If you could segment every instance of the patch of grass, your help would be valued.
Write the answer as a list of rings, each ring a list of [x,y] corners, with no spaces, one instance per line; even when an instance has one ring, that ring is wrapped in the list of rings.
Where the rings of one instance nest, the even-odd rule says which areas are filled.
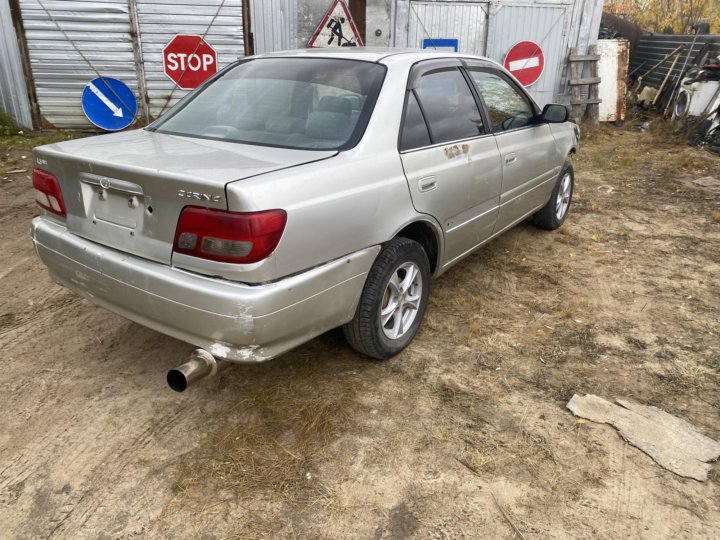
[[[4,112],[0,111],[0,137],[8,137],[13,135],[17,135],[22,129],[11,117]]]
[[[33,132],[19,125],[5,113],[0,111],[0,149],[18,148],[19,149],[30,149],[37,146],[94,135],[96,133],[88,133],[73,131],[51,131]]]
[[[466,449],[460,459],[468,465],[479,474],[485,473],[490,475],[515,476],[518,470],[523,470],[533,477],[547,481],[543,476],[544,465],[555,461],[555,456],[552,448],[546,438],[541,435],[520,429],[514,436],[505,440],[497,434],[491,437],[483,437],[473,441],[467,441]]]
[[[703,389],[707,381],[709,371],[701,365],[693,363],[683,363],[675,361],[667,365],[665,372],[656,375],[666,387],[671,388],[675,393],[692,392],[697,392]]]

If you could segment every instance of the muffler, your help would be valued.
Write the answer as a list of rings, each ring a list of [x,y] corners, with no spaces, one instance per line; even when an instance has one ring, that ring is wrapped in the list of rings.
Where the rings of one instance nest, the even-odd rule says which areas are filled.
[[[167,374],[167,382],[170,388],[178,392],[183,392],[191,385],[204,378],[213,376],[219,371],[229,366],[230,362],[217,359],[208,351],[201,349],[196,349],[191,354],[189,361],[171,370]]]

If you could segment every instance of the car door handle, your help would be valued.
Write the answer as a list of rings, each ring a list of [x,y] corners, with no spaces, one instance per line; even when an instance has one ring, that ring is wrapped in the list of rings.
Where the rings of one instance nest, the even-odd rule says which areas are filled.
[[[426,192],[436,188],[437,186],[437,180],[435,176],[429,176],[419,180],[418,184],[420,192]]]
[[[510,153],[512,154],[507,154],[505,158],[505,163],[506,165],[510,165],[516,162],[517,160],[517,155],[514,153]]]

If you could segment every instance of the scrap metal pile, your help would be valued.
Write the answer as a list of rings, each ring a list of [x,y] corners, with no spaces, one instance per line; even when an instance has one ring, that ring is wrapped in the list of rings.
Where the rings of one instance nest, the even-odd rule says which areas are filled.
[[[644,111],[652,111],[671,121],[677,131],[687,133],[690,137],[690,143],[720,154],[720,57],[717,45],[710,43],[702,47],[699,52],[693,55],[694,47],[679,46],[663,57],[660,61],[649,67],[642,64],[629,74],[631,81],[630,98],[635,110]],[[645,83],[646,79],[659,70],[667,71],[658,86]]]

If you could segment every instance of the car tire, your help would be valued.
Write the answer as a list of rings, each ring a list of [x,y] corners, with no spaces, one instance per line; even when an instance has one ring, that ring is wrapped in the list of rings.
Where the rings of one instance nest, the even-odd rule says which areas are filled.
[[[547,230],[554,230],[560,227],[565,220],[569,212],[574,188],[574,171],[571,163],[566,163],[563,167],[557,180],[548,203],[533,216],[533,222],[539,228]]]
[[[389,242],[381,251],[370,270],[353,319],[343,327],[344,334],[351,347],[363,354],[378,360],[386,360],[398,354],[410,343],[417,333],[425,313],[429,296],[430,280],[431,272],[427,254],[420,244],[410,239],[398,237]]]

